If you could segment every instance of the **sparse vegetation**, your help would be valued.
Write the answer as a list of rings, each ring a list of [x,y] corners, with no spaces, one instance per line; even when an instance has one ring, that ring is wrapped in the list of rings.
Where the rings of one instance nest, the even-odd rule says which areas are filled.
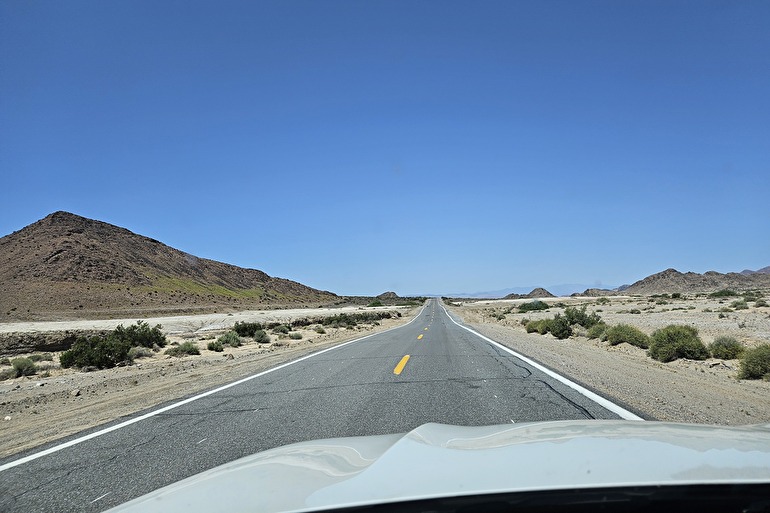
[[[715,339],[708,347],[710,354],[714,358],[729,360],[738,358],[743,352],[744,348],[742,344],[732,337],[726,336],[720,336]]]
[[[587,335],[589,339],[597,339],[602,338],[605,332],[608,328],[608,325],[600,321],[589,328]]]
[[[242,341],[238,333],[232,330],[231,330],[217,338],[217,342],[221,343],[223,346],[228,345],[231,347],[238,347],[242,345]]]
[[[768,304],[765,300],[760,298],[755,300],[755,307],[767,307],[768,305]]]
[[[557,313],[553,318],[546,321],[547,330],[559,339],[566,339],[572,335],[572,329],[569,320],[565,317]]]
[[[740,364],[739,379],[770,379],[770,345],[764,344],[744,351]]]
[[[601,322],[601,318],[597,313],[593,312],[589,314],[586,312],[587,308],[585,305],[580,309],[573,307],[567,307],[564,312],[564,315],[569,325],[579,325],[589,329],[593,326]]]
[[[648,353],[651,358],[664,362],[669,362],[680,358],[684,358],[698,360],[703,360],[709,358],[709,352],[701,340],[698,335],[697,329],[691,326],[681,325],[670,325],[653,332]]]
[[[284,324],[280,324],[272,328],[273,333],[278,334],[288,334],[290,331],[290,327]]]
[[[34,362],[29,358],[22,357],[11,360],[11,365],[15,373],[15,377],[27,376],[35,374],[37,372],[37,368]]]
[[[186,341],[178,345],[172,347],[166,350],[164,353],[171,356],[180,357],[188,355],[199,355],[200,353],[198,346],[194,342],[190,341]]]
[[[605,330],[602,336],[602,339],[610,343],[610,345],[617,345],[621,343],[626,343],[646,350],[649,346],[650,341],[648,336],[636,327],[626,324],[619,324],[610,327]]]
[[[379,307],[383,306],[383,302],[378,299],[372,301],[366,306],[371,307]]]
[[[323,326],[318,326],[314,328],[314,331],[319,334],[325,334],[326,332],[326,331]]]
[[[207,347],[208,350],[217,352],[221,352],[225,349],[223,343],[218,340],[215,340],[213,341],[208,342]]]
[[[110,336],[119,340],[126,342],[131,346],[141,346],[151,348],[157,346],[163,348],[167,342],[165,335],[161,331],[162,325],[157,325],[151,328],[147,322],[139,320],[136,324],[125,327],[122,324],[117,326]]]
[[[729,289],[723,289],[709,294],[709,297],[713,298],[717,298],[730,297],[738,296],[738,293],[736,291]]]
[[[297,340],[302,339],[302,334],[298,332],[290,332],[288,335],[289,338],[293,340]]]
[[[739,300],[733,301],[730,305],[733,309],[738,310],[748,309],[749,308],[747,303],[745,299],[741,299]]]
[[[254,334],[253,339],[254,337],[255,342],[262,344],[266,344],[270,343],[271,339],[269,335],[263,330],[257,330]]]
[[[153,350],[142,346],[134,346],[129,349],[128,356],[128,360],[132,361],[138,358],[149,357],[153,355]]]
[[[96,336],[87,338],[83,337],[78,338],[71,348],[60,355],[60,363],[63,368],[75,367],[82,368],[93,367],[99,369],[114,367],[120,363],[132,361],[129,355],[131,347],[130,341],[114,336],[114,332],[105,338]]]
[[[37,363],[37,362],[46,361],[53,361],[53,354],[51,353],[35,353],[37,354],[33,354],[28,357],[31,361]]]
[[[251,322],[236,322],[232,329],[238,335],[242,337],[253,337],[257,331],[265,329],[261,323]]]
[[[524,313],[532,311],[547,310],[551,307],[547,303],[537,300],[535,300],[530,302],[519,305],[518,309],[519,313]]]

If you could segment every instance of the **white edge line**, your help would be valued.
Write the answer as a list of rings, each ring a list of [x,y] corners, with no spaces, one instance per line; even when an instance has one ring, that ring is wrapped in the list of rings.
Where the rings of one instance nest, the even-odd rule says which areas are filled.
[[[443,305],[441,305],[447,315],[452,322],[458,326],[476,335],[491,344],[503,350],[569,387],[608,410],[618,415],[625,420],[630,420],[643,421],[644,419],[601,396],[559,374],[499,343],[483,335],[468,327],[462,325],[455,321]]]
[[[0,466],[1,472],[56,452],[128,426],[208,396],[225,390],[302,361],[371,337],[407,326],[416,320],[422,313],[427,305],[423,305],[419,313],[411,320],[405,324],[374,333],[324,349],[284,363],[261,372],[183,400],[112,426],[46,449]]]

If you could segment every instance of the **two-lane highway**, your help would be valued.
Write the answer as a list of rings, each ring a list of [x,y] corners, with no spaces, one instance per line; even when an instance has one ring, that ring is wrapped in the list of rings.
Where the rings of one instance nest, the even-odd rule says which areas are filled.
[[[420,314],[407,325],[326,350],[170,408],[144,415],[141,420],[92,431],[88,439],[71,438],[68,446],[50,444],[47,453],[34,452],[0,461],[0,511],[100,511],[209,468],[255,452],[297,441],[334,437],[405,432],[429,421],[470,426],[559,419],[618,418],[618,407],[614,413],[574,389],[452,321],[438,300],[430,300]]]

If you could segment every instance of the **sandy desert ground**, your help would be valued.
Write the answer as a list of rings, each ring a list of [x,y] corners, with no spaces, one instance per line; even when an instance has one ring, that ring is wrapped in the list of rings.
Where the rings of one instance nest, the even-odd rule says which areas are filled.
[[[649,333],[668,324],[689,324],[697,327],[705,343],[720,335],[732,335],[747,346],[770,342],[770,307],[722,312],[730,300],[696,299],[671,300],[614,297],[606,299],[590,298],[561,298],[545,300],[553,306],[549,311],[501,314],[525,300],[474,302],[448,307],[451,311],[481,333],[569,377],[651,419],[731,425],[770,423],[770,381],[737,380],[738,361],[715,360],[698,361],[682,360],[664,364],[649,358],[644,350],[624,344],[613,346],[578,335],[561,341],[550,335],[526,334],[521,320],[550,317],[563,309],[554,305],[587,305],[589,310],[598,312],[607,324],[630,323]],[[251,343],[219,353],[205,350],[207,342],[239,320],[277,320],[306,315],[307,311],[253,312],[209,317],[152,319],[163,324],[171,341],[195,340],[202,351],[200,356],[175,358],[161,354],[137,360],[135,365],[93,372],[59,369],[55,361],[41,364],[51,368],[36,375],[0,382],[0,458],[61,437],[264,370],[314,351],[408,322],[420,308],[402,309],[402,318],[383,320],[379,326],[361,325],[355,329],[329,329],[322,336],[311,329],[302,330],[303,339],[294,341],[285,340],[270,346]],[[113,327],[120,321],[103,324],[77,324],[80,329],[101,329]],[[35,325],[35,329],[62,329],[62,325]]]

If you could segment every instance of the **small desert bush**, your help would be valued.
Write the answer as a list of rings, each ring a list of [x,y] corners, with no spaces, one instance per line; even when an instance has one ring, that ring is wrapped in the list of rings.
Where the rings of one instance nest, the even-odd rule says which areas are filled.
[[[302,339],[302,334],[298,332],[290,332],[288,335],[289,338],[293,340],[297,340]]]
[[[27,376],[35,374],[37,372],[37,368],[34,362],[29,358],[22,357],[11,360],[11,364],[13,369],[15,373],[15,377]]]
[[[263,330],[257,330],[254,335],[253,337],[256,343],[265,344],[270,343],[270,336]]]
[[[167,355],[179,357],[187,355],[199,355],[200,353],[198,346],[194,342],[190,341],[186,341],[168,349],[165,352]]]
[[[764,344],[744,351],[740,364],[739,379],[770,379],[770,345]]]
[[[164,347],[167,342],[166,338],[161,331],[161,324],[151,328],[148,323],[140,320],[136,324],[125,327],[121,324],[110,335],[119,340],[126,342],[131,346],[141,346],[149,348],[157,347]]]
[[[739,295],[734,290],[728,289],[723,289],[709,294],[709,297],[714,298],[731,297]]]
[[[603,322],[598,322],[589,328],[587,335],[589,339],[597,339],[602,337],[605,332],[608,328],[608,325]]]
[[[83,337],[78,338],[69,350],[63,352],[60,356],[60,363],[63,368],[76,367],[80,368],[89,367],[94,367],[101,369],[114,367],[119,363],[132,361],[129,355],[131,345],[129,341],[117,337],[112,334],[104,338],[96,336],[87,338]]]
[[[532,320],[526,323],[525,328],[528,333],[536,332],[542,335],[543,334],[547,333],[548,329],[548,319],[542,319],[540,320]]]
[[[572,329],[567,318],[557,313],[552,319],[548,319],[546,323],[547,330],[557,338],[560,339],[566,339],[572,335]]]
[[[742,353],[744,349],[741,343],[736,340],[735,338],[727,336],[719,336],[708,347],[710,353],[712,357],[722,359],[729,360],[738,358]]]
[[[219,337],[218,337],[217,341],[223,345],[228,345],[232,347],[238,347],[242,345],[241,337],[234,331],[229,331]]]
[[[248,322],[236,322],[233,327],[232,330],[242,337],[253,337],[256,332],[264,329],[262,323]]]
[[[601,317],[595,312],[587,313],[585,304],[583,307],[579,309],[574,307],[567,307],[564,312],[564,315],[569,325],[579,325],[588,329],[600,322],[601,322]]]
[[[548,304],[542,301],[537,300],[519,305],[518,309],[520,313],[524,313],[532,311],[546,310],[550,308]]]
[[[691,326],[683,325],[670,325],[653,332],[648,353],[651,358],[664,362],[669,362],[680,358],[684,358],[696,360],[703,360],[709,358],[709,352],[698,336],[697,329]]]
[[[383,303],[379,300],[375,300],[366,305],[369,307],[379,307],[383,306]]]
[[[768,304],[765,300],[760,298],[755,300],[755,307],[767,307],[768,305]]]
[[[224,349],[223,343],[218,340],[216,340],[208,342],[207,347],[208,350],[218,352],[222,352]]]
[[[273,333],[278,334],[288,334],[290,330],[290,329],[287,325],[281,324],[273,328]]]
[[[627,343],[646,350],[649,346],[649,337],[636,327],[626,324],[619,324],[610,327],[605,330],[602,339],[608,341],[612,345],[617,345],[621,343]]]
[[[316,326],[318,327],[314,328],[314,331],[319,334],[325,334],[326,332],[323,326]]]
[[[53,361],[53,354],[51,353],[36,353],[38,354],[33,354],[29,356],[29,359],[34,362],[49,361]]]
[[[146,347],[140,346],[136,346],[130,348],[128,352],[128,360],[133,360],[139,358],[145,357],[149,357],[153,355],[153,351]]]
[[[749,308],[747,303],[745,299],[742,299],[734,301],[729,305],[736,310],[748,309]]]

